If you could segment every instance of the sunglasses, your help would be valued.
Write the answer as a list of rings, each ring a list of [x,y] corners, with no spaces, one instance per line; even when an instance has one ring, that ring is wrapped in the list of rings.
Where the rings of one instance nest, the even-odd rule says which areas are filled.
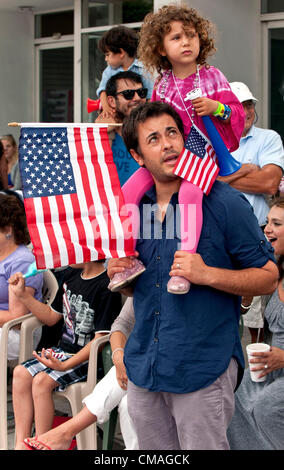
[[[116,96],[120,94],[124,95],[122,96],[127,100],[132,100],[136,92],[140,98],[146,98],[148,90],[147,88],[140,88],[138,89],[132,90],[130,89],[119,92],[116,93]]]

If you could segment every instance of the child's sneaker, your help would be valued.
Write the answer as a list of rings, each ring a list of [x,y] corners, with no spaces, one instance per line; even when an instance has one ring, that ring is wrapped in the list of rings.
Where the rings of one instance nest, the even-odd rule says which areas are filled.
[[[190,283],[186,278],[179,276],[172,276],[168,282],[167,286],[167,290],[169,293],[176,294],[187,294],[190,288]]]
[[[125,287],[129,284],[138,276],[143,273],[146,269],[142,262],[136,258],[133,259],[133,260],[135,264],[132,268],[125,268],[125,270],[124,271],[120,273],[116,273],[113,277],[108,286],[108,289],[114,292],[118,291]]]

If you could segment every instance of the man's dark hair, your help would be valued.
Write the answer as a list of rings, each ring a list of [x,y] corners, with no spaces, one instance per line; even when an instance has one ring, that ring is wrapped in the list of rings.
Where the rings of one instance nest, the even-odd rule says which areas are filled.
[[[124,26],[117,26],[105,32],[99,42],[98,47],[104,54],[110,51],[116,54],[121,52],[120,49],[122,49],[131,57],[135,57],[136,55],[138,44],[138,34],[134,30]]]
[[[183,123],[181,118],[177,112],[168,104],[156,101],[158,102],[149,102],[141,104],[132,110],[129,116],[125,118],[122,128],[122,136],[125,144],[129,152],[132,149],[140,155],[138,137],[138,126],[140,123],[144,123],[147,119],[155,117],[159,117],[164,114],[167,114],[172,117],[176,124],[179,130],[184,138],[184,132]]]
[[[1,139],[0,142],[0,159],[4,153],[4,149]]]
[[[121,79],[128,80],[129,80],[137,84],[142,84],[143,87],[143,83],[141,75],[138,74],[132,71],[123,71],[125,72],[120,72],[110,77],[106,85],[105,91],[107,96],[116,96],[117,90],[117,81]]]

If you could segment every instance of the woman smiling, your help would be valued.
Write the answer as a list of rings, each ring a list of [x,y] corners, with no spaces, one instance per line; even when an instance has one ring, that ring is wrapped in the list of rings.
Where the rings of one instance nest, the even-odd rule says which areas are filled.
[[[278,287],[272,295],[263,297],[265,342],[271,345],[270,351],[263,353],[254,353],[254,358],[249,361],[255,364],[253,370],[259,371],[259,377],[267,376],[264,382],[253,382],[250,377],[249,369],[246,369],[243,380],[236,394],[236,406],[235,413],[228,431],[228,437],[231,449],[236,450],[284,450],[284,444],[284,286],[284,198],[276,200],[269,212],[264,232],[274,249],[275,254],[278,259],[279,277]]]

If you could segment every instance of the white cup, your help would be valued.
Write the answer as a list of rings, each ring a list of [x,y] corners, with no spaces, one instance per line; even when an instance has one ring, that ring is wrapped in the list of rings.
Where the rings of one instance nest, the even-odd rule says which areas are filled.
[[[262,372],[262,370],[254,371],[250,369],[259,366],[260,364],[254,363],[250,363],[249,360],[255,358],[256,360],[257,356],[251,356],[251,353],[256,352],[265,352],[270,350],[270,345],[263,343],[251,343],[253,344],[248,344],[246,347],[246,351],[247,351],[250,373],[252,381],[257,382],[262,382],[266,380],[266,376],[259,378],[259,376]]]

